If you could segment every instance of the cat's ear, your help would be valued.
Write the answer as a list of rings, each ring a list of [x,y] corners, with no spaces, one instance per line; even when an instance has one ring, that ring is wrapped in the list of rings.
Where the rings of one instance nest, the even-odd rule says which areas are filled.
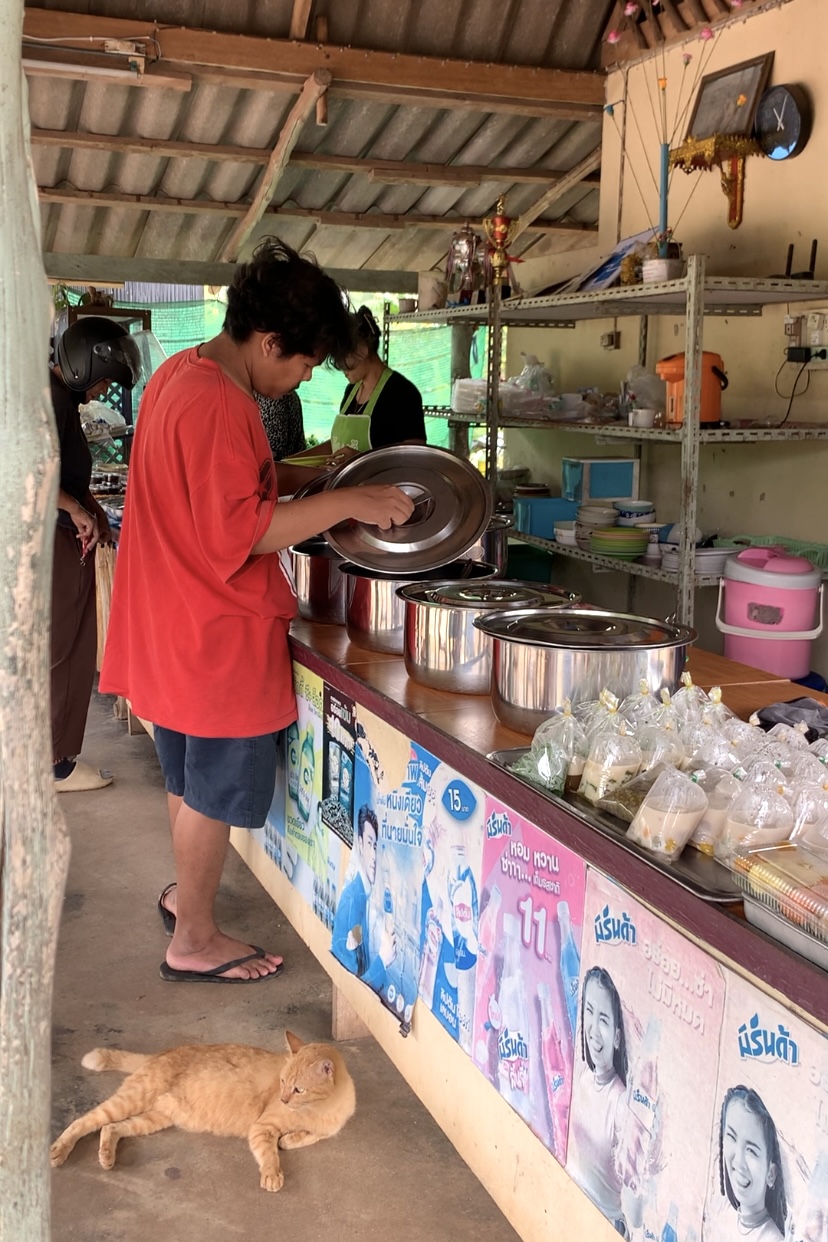
[[[326,1058],[321,1060],[316,1063],[316,1070],[319,1075],[325,1077],[333,1079],[334,1069],[333,1062],[329,1059]]]
[[[290,1031],[285,1032],[287,1046],[292,1053],[295,1055],[304,1044],[302,1040]]]

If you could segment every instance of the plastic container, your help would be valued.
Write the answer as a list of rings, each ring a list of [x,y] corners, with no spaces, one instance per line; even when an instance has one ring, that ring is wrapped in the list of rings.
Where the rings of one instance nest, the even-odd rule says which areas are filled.
[[[639,459],[621,458],[574,458],[564,457],[561,462],[562,478],[562,495],[568,499],[583,502],[594,500],[612,500],[638,497],[640,464]]]
[[[755,850],[740,849],[735,852],[730,863],[736,882],[751,896],[769,909],[828,944],[828,862],[801,845],[792,842]]]
[[[810,668],[811,643],[822,631],[822,597],[821,572],[805,559],[789,555],[785,549],[770,547],[751,547],[727,559],[720,587],[716,626],[724,634],[724,657],[772,673],[781,678],[795,680],[806,676]]]
[[[723,359],[715,353],[705,350],[702,354],[702,366],[700,412],[700,423],[705,424],[718,424],[721,420],[721,393],[728,385]],[[665,357],[656,364],[656,373],[667,385],[666,421],[668,425],[681,424],[684,420],[685,372],[685,353]]]
[[[555,533],[555,524],[557,520],[570,521],[575,519],[578,507],[577,502],[559,497],[529,497],[516,495],[513,504],[515,528],[522,533],[552,539]]]

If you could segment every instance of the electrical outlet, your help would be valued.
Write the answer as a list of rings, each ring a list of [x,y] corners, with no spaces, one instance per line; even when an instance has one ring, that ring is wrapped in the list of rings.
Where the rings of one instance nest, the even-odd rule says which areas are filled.
[[[803,334],[805,321],[805,317],[801,315],[786,315],[784,321],[785,345],[786,349],[800,347],[803,343]]]
[[[616,330],[602,334],[600,338],[600,344],[602,348],[609,350],[616,350],[620,348],[620,331]]]
[[[808,364],[808,370],[828,370],[828,309],[811,310],[805,318],[805,332],[801,343],[811,348],[811,358]],[[814,356],[821,353],[822,357]]]

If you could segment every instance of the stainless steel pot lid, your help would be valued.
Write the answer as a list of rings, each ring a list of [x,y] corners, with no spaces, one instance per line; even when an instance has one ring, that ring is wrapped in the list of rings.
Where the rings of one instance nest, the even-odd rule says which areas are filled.
[[[328,560],[339,559],[339,555],[327,542],[323,536],[319,535],[291,546],[290,552],[301,556],[314,557],[321,557]]]
[[[554,648],[620,650],[659,648],[692,644],[697,636],[695,630],[657,620],[625,614],[586,609],[542,610],[531,609],[515,612],[485,614],[475,619],[474,624],[490,636],[514,642]]]
[[[466,558],[429,570],[421,570],[412,574],[405,574],[401,572],[384,573],[348,562],[342,563],[339,571],[348,577],[388,582],[394,585],[420,584],[426,581],[450,581],[493,578],[496,573],[496,566],[486,562],[479,562]]]
[[[530,609],[553,606],[570,607],[580,602],[580,596],[563,588],[519,581],[490,579],[477,582],[443,580],[430,583],[419,582],[398,588],[397,593],[404,600],[428,606],[484,610],[489,609]]]
[[[325,532],[325,537],[334,549],[355,564],[393,576],[398,570],[408,575],[442,566],[458,558],[475,543],[488,525],[492,509],[492,495],[486,480],[470,463],[445,450],[428,446],[402,445],[373,451],[351,461],[328,480],[326,488],[336,489],[364,484],[394,484],[406,491],[415,502],[415,510],[406,523],[385,531],[376,526],[352,521],[344,522]]]

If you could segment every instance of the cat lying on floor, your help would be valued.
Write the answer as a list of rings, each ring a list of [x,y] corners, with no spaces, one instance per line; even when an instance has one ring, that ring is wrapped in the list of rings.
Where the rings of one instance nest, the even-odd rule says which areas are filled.
[[[277,1150],[307,1146],[338,1133],[355,1111],[355,1087],[339,1051],[323,1043],[306,1043],[286,1031],[287,1054],[234,1044],[180,1046],[151,1056],[112,1049],[95,1049],[82,1058],[82,1066],[95,1070],[119,1070],[130,1074],[115,1094],[68,1126],[52,1146],[49,1154],[53,1168],[63,1164],[81,1137],[100,1129],[99,1162],[105,1170],[114,1166],[118,1141],[127,1136],[149,1134],[175,1125],[189,1131],[246,1138],[260,1169],[260,1184],[265,1190],[277,1192],[285,1182]]]

